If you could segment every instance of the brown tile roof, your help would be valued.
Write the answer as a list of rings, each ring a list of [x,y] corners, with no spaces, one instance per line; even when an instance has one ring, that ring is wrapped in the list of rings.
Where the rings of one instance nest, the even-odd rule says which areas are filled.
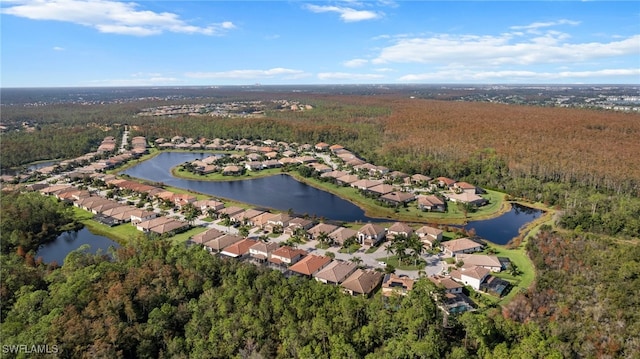
[[[484,255],[474,254],[458,254],[455,259],[462,261],[465,267],[477,266],[488,267],[502,267],[501,263],[497,256]]]
[[[202,244],[214,239],[220,237],[226,233],[224,233],[214,228],[211,228],[203,232],[197,234],[192,237],[192,239],[194,242]]]
[[[376,224],[368,223],[361,227],[358,231],[358,233],[361,233],[365,235],[374,237],[379,235],[381,233],[385,232],[385,228],[381,226]]]
[[[408,291],[412,290],[413,286],[415,282],[414,280],[406,276],[399,276],[395,274],[390,274],[384,278],[384,280],[382,284],[383,294],[392,292],[397,291],[401,293],[404,293]]]
[[[463,288],[463,285],[453,280],[449,277],[435,275],[437,276],[432,276],[427,278],[438,286],[441,286],[448,290],[459,288]]]
[[[224,248],[221,254],[233,257],[238,257],[248,253],[251,247],[258,242],[255,240],[245,238],[245,239],[230,245]]]
[[[305,275],[311,275],[315,273],[322,268],[329,264],[332,260],[330,257],[314,255],[308,255],[302,259],[290,267],[289,266],[289,270]]]
[[[294,248],[287,246],[282,246],[272,252],[272,256],[276,256],[284,258],[292,259],[298,256],[303,256],[307,254],[307,252],[303,250]]]
[[[308,234],[314,237],[320,235],[321,233],[325,233],[328,235],[338,229],[339,227],[335,225],[324,223],[319,223],[307,231]]]
[[[241,241],[243,238],[239,236],[229,234],[225,234],[221,236],[204,243],[205,246],[211,248],[212,250],[219,251],[228,246],[234,243]]]
[[[443,231],[437,228],[429,226],[422,226],[415,232],[419,235],[427,235],[435,237],[436,237],[444,232]]]
[[[403,222],[396,222],[388,228],[388,233],[406,233],[407,235],[411,235],[414,231],[412,227],[411,227],[407,224]]]
[[[322,280],[327,282],[339,284],[343,281],[352,273],[357,269],[357,265],[355,263],[340,261],[333,261],[314,275],[317,280]]]
[[[358,269],[348,277],[341,285],[344,288],[354,293],[359,294],[368,294],[372,292],[380,283],[382,279],[383,275],[380,273],[372,271],[365,271],[361,269]]]
[[[395,202],[400,203],[407,202],[411,201],[415,199],[415,195],[412,193],[408,192],[394,191],[395,192],[387,193],[380,197],[383,200]]]
[[[440,243],[443,247],[452,252],[455,252],[467,250],[482,246],[481,244],[472,240],[468,238],[461,238],[459,239],[451,240]]]

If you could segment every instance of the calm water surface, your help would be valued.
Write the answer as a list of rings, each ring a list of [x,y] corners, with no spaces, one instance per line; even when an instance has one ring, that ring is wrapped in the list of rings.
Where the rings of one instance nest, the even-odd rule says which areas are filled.
[[[357,222],[377,222],[385,220],[367,217],[362,209],[352,203],[330,193],[318,189],[298,181],[286,175],[278,175],[250,180],[219,182],[188,180],[173,177],[170,172],[171,168],[185,162],[208,157],[211,153],[171,152],[163,152],[157,156],[122,172],[127,175],[211,195],[284,211],[292,210],[298,214],[305,214],[340,221]]]
[[[512,239],[518,236],[520,228],[532,221],[540,217],[543,213],[543,211],[523,206],[514,203],[510,211],[498,217],[487,220],[469,222],[465,227],[468,229],[474,228],[477,235],[494,243],[503,245],[508,243]]]
[[[99,249],[105,254],[110,247],[119,248],[120,246],[115,242],[108,238],[91,233],[86,227],[78,231],[68,231],[63,233],[59,236],[55,240],[40,247],[36,253],[36,257],[42,257],[44,263],[50,263],[54,261],[62,265],[66,256],[72,251],[77,249],[84,244],[90,245],[88,252],[95,254]]]

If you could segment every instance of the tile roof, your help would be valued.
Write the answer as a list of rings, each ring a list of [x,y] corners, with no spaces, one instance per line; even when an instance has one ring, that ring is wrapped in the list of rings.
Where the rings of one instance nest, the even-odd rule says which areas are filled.
[[[372,292],[378,285],[381,282],[383,275],[380,273],[372,271],[365,271],[361,269],[358,269],[348,277],[341,285],[344,288],[354,293],[361,294],[368,294]]]
[[[290,267],[289,266],[289,270],[305,275],[311,275],[315,273],[319,270],[324,267],[332,261],[330,257],[314,255],[308,255],[302,259]]]
[[[345,280],[347,277],[357,269],[357,265],[355,263],[340,261],[333,261],[314,275],[315,279],[324,280],[324,281],[338,284]]]

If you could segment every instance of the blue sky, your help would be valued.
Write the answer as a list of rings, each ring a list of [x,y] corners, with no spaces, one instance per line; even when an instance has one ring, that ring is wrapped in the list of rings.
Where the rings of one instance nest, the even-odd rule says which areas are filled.
[[[362,1],[141,1],[88,0],[3,0],[0,4],[1,38],[1,87],[96,86],[160,86],[278,84],[395,84],[426,83],[449,84],[570,84],[579,83],[640,84],[640,2],[636,1],[475,1],[469,2],[368,0]]]

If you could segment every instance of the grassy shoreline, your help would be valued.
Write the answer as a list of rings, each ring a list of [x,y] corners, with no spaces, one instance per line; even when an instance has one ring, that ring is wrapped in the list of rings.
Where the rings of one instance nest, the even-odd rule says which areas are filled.
[[[396,221],[402,221],[414,223],[450,224],[461,225],[473,220],[483,220],[497,217],[511,210],[511,204],[505,200],[506,193],[494,191],[487,191],[491,202],[475,212],[464,214],[455,206],[449,206],[448,212],[444,213],[432,212],[423,212],[413,206],[397,208],[379,206],[374,199],[362,196],[358,191],[350,187],[340,186],[313,178],[305,178],[294,171],[290,172],[284,172],[279,169],[272,169],[255,172],[249,172],[241,176],[223,176],[219,174],[207,175],[198,175],[182,171],[176,166],[171,169],[171,174],[175,177],[187,180],[220,181],[230,181],[247,180],[268,177],[282,174],[290,176],[298,181],[313,187],[335,195],[354,204],[363,210],[366,216],[373,218],[387,219],[391,222]]]

